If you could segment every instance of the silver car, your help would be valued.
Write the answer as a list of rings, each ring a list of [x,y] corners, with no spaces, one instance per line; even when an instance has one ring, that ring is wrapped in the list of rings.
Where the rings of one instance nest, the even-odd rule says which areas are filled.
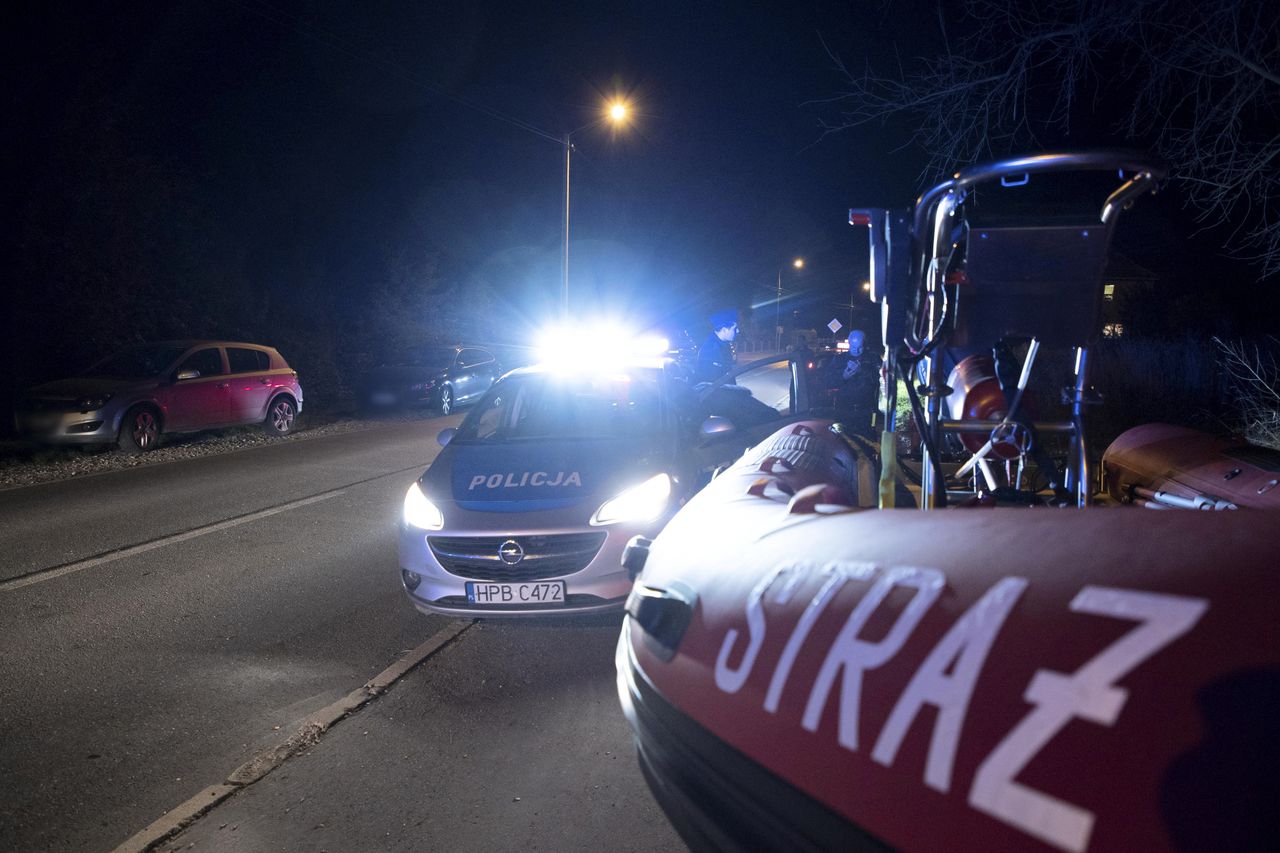
[[[621,564],[622,550],[634,535],[654,536],[675,511],[722,466],[805,409],[803,383],[796,382],[797,366],[784,357],[751,365],[715,386],[691,389],[676,364],[667,359],[606,370],[529,367],[510,372],[492,388],[457,428],[441,432],[442,453],[406,494],[399,529],[399,561],[402,581],[412,603],[422,612],[474,616],[525,616],[621,608],[633,582]]]
[[[163,434],[259,423],[271,435],[285,435],[293,430],[304,399],[297,375],[274,348],[249,343],[216,341],[169,341],[130,347],[100,361],[75,378],[54,381],[30,389],[15,411],[15,426],[20,435],[45,443],[81,445],[116,444],[128,452],[144,452],[157,447]]]

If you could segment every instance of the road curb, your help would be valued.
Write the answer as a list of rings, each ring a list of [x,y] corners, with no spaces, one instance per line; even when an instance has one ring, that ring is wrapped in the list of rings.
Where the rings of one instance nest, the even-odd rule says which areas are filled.
[[[452,622],[359,688],[307,717],[300,729],[281,743],[259,752],[231,772],[224,782],[210,786],[172,809],[114,849],[112,853],[146,853],[198,820],[227,798],[262,779],[294,755],[315,745],[328,729],[382,694],[397,681],[469,629],[475,622]]]
[[[239,790],[239,786],[224,783],[208,787],[193,797],[171,810],[115,849],[112,853],[142,853],[196,819]]]

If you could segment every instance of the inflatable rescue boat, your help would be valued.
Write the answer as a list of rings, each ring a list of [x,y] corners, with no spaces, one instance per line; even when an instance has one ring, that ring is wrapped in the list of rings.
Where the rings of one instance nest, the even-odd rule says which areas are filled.
[[[1119,851],[1280,849],[1280,520],[1266,512],[1148,512],[1120,506],[1086,509],[857,510],[856,466],[847,444],[822,420],[792,424],[752,450],[693,499],[652,543],[636,542],[627,563],[640,571],[616,653],[620,694],[649,786],[684,838],[694,850],[826,850]]]

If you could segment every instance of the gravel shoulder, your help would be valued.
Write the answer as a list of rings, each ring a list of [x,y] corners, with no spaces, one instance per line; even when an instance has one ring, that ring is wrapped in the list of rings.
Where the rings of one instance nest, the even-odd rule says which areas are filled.
[[[286,437],[272,437],[256,426],[165,436],[159,448],[146,454],[132,455],[114,448],[45,447],[29,442],[13,440],[0,440],[0,490],[66,480],[126,469],[159,464],[249,449],[273,442],[294,442],[355,431],[374,429],[393,423],[430,419],[438,416],[434,411],[411,410],[379,417],[359,417],[348,414],[306,413],[300,417],[298,429]]]

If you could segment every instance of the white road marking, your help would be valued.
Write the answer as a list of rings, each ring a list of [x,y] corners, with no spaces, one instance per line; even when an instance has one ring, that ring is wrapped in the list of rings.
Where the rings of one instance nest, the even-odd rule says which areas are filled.
[[[129,547],[77,562],[40,570],[15,578],[0,582],[0,592],[10,591],[53,579],[188,540],[211,533],[217,532],[341,495],[346,489],[338,489],[249,514],[152,541]]]

